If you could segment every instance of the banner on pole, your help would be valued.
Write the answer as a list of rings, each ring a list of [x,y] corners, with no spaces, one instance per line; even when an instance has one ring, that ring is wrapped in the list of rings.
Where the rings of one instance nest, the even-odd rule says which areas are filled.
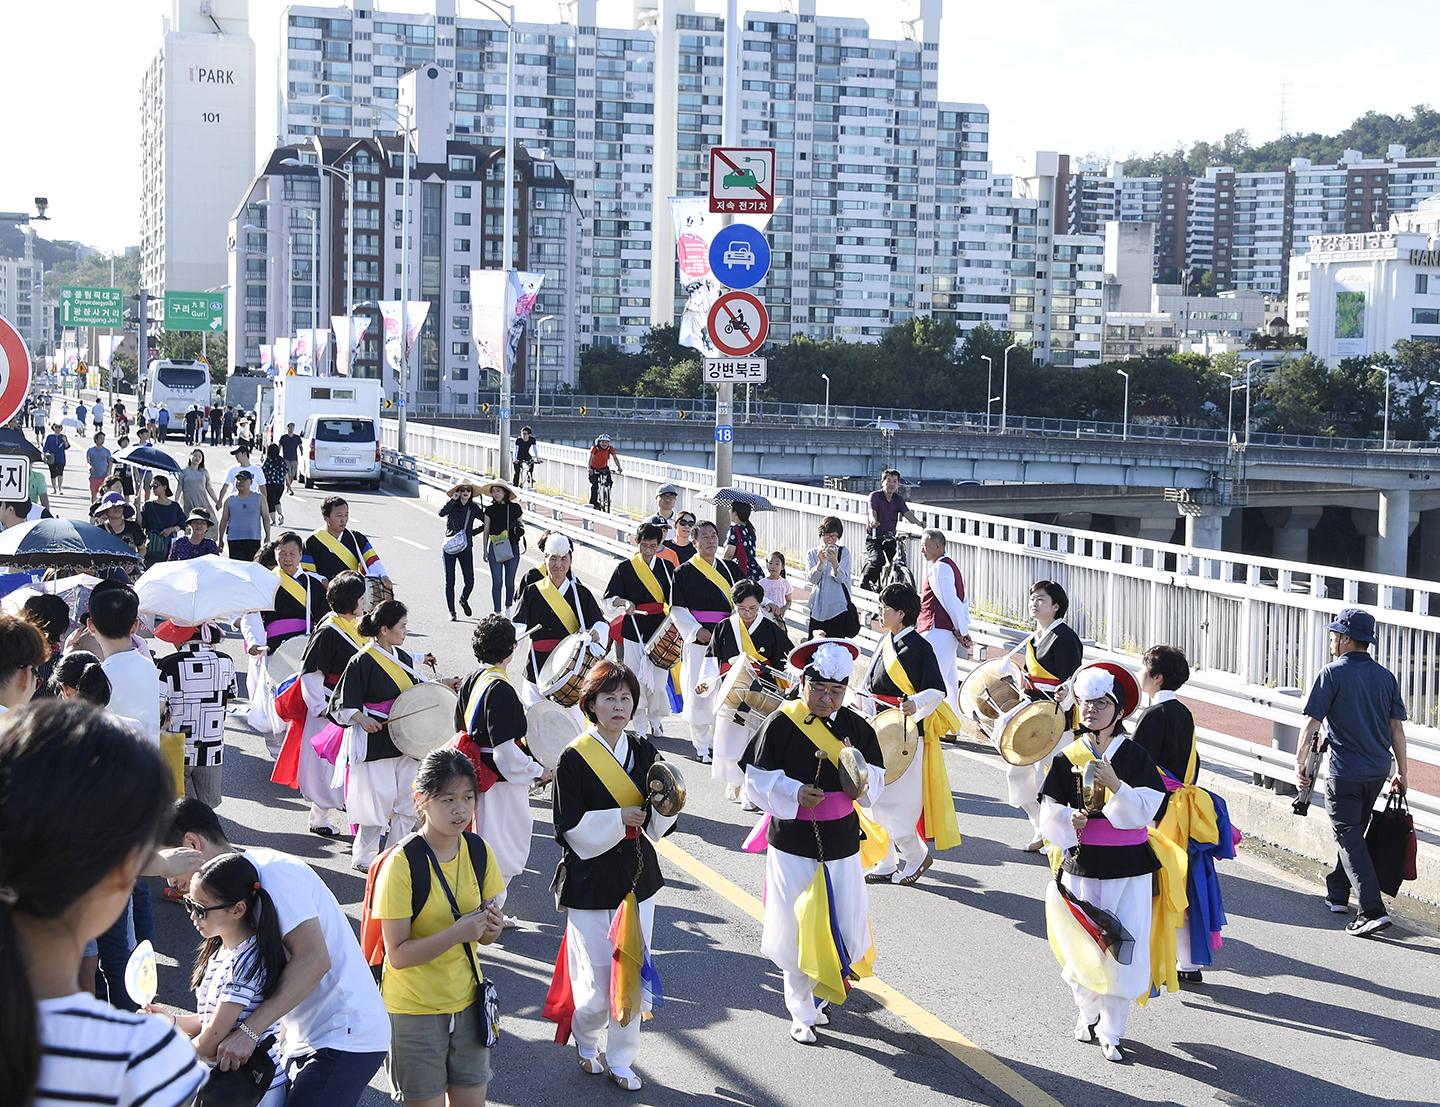
[[[358,357],[360,346],[372,318],[369,314],[361,316],[332,316],[332,324],[336,338],[335,372],[339,375],[346,376],[351,375],[352,369]]]
[[[688,299],[680,320],[678,337],[680,344],[696,349],[705,357],[720,357],[722,353],[710,342],[707,327],[709,313],[724,288],[710,269],[709,253],[712,240],[721,225],[721,217],[710,212],[708,199],[704,197],[670,197],[670,203],[681,282]]]
[[[272,358],[272,346],[269,344],[259,344],[259,350],[260,360],[259,367],[260,371],[271,377],[275,376],[275,367]]]
[[[272,348],[272,356],[277,375],[283,376],[294,375],[291,357],[291,339],[287,337],[275,339]]]
[[[533,310],[544,279],[544,274],[525,271],[488,270],[472,270],[472,336],[476,343],[478,366],[483,369],[493,369],[502,374],[509,372],[514,362],[526,323]]]

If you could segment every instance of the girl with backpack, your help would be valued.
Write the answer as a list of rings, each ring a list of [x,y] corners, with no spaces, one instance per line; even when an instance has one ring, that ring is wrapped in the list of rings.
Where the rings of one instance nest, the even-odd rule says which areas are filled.
[[[404,1102],[448,1100],[450,1107],[483,1107],[492,1070],[488,1047],[495,1041],[493,991],[478,967],[478,945],[490,945],[502,932],[503,918],[494,902],[505,886],[492,849],[468,830],[476,811],[476,775],[472,763],[461,750],[446,747],[431,751],[421,762],[414,779],[415,806],[421,820],[418,830],[378,860],[370,915],[380,921],[385,955],[380,987],[391,1020],[392,1040],[385,1066],[397,1099]],[[417,871],[428,884],[428,894],[417,896]]]
[[[176,1014],[150,1003],[145,1011],[168,1016],[180,1031],[193,1040],[198,1055],[212,1060],[220,1043],[239,1026],[266,1048],[275,1073],[258,1107],[282,1107],[288,1089],[278,1054],[279,1025],[249,1028],[245,1020],[277,990],[287,957],[274,904],[262,886],[255,866],[240,853],[226,853],[207,862],[190,880],[189,895],[180,899],[202,937],[190,983],[196,994],[197,1014]]]

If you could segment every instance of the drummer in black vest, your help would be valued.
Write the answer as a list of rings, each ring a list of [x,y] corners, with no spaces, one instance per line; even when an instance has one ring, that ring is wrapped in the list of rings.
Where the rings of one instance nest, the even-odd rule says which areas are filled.
[[[714,626],[707,653],[718,664],[720,677],[724,677],[740,657],[747,657],[772,679],[783,673],[792,645],[783,628],[772,620],[760,617],[765,592],[757,582],[745,578],[732,587],[730,598],[735,610],[728,618]],[[736,720],[734,713],[723,711],[717,701],[712,776],[725,783],[727,799],[740,803],[744,776],[738,764],[752,733]],[[717,679],[700,683],[708,696],[719,683]]]
[[[659,523],[645,522],[636,532],[637,554],[616,565],[605,591],[605,602],[623,611],[618,621],[625,665],[635,674],[641,685],[641,701],[636,708],[634,730],[652,737],[663,736],[661,721],[670,714],[667,686],[669,672],[650,661],[644,648],[666,619],[673,580],[673,569],[668,562],[656,555],[666,532]]]
[[[718,557],[719,537],[715,523],[706,520],[695,527],[696,555],[677,568],[671,596],[671,608],[685,642],[682,660],[682,718],[689,723],[697,759],[703,764],[711,764],[715,716],[711,697],[695,693],[696,686],[712,679],[715,674],[714,662],[708,661],[708,648],[714,628],[731,615],[730,589],[745,576],[736,564]]]
[[[599,604],[587,587],[570,574],[572,548],[568,538],[559,534],[551,534],[546,543],[546,576],[525,590],[519,599],[513,620],[518,634],[530,631],[526,672],[527,684],[521,699],[527,707],[543,699],[538,685],[541,673],[551,654],[565,638],[587,628],[594,643],[603,649],[608,643],[608,625],[603,618]]]
[[[456,736],[450,744],[462,750],[476,763],[478,792],[474,829],[491,847],[505,885],[524,871],[530,852],[533,823],[529,801],[530,786],[549,782],[551,775],[526,747],[527,722],[523,705],[508,676],[508,665],[518,645],[513,625],[498,612],[481,618],[472,635],[472,649],[481,667],[461,681],[455,715]],[[513,916],[504,917],[507,928],[517,924]],[[502,891],[495,905],[502,908],[506,898]]]

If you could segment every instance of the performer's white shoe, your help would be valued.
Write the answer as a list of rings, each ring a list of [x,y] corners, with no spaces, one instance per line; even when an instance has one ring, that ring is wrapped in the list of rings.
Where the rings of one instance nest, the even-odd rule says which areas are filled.
[[[818,1041],[813,1027],[793,1020],[790,1035],[795,1042],[802,1044],[814,1044]]]
[[[1098,1019],[1091,1023],[1083,1012],[1078,1016],[1074,1031],[1074,1036],[1077,1041],[1085,1044],[1096,1042],[1097,1038],[1095,1028],[1098,1024]]]
[[[641,1089],[642,1081],[632,1070],[626,1067],[617,1067],[609,1070],[609,1077],[620,1089],[633,1092]]]
[[[817,1008],[815,1026],[827,1026],[831,1023],[828,1014],[828,1002],[821,1005]]]
[[[1118,1063],[1124,1061],[1125,1056],[1119,1045],[1102,1039],[1101,1044],[1104,1057],[1109,1061]]]
[[[577,1055],[579,1067],[587,1074],[600,1074],[606,1071],[604,1063],[600,1059],[599,1050],[588,1055],[577,1044]]]

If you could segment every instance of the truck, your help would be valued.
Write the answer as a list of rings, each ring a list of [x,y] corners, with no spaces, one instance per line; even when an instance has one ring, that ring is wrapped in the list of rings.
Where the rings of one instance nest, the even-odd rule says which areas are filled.
[[[307,488],[318,482],[360,482],[377,489],[381,478],[379,430],[380,426],[381,380],[372,378],[283,376],[274,380],[273,409],[264,426],[264,442],[278,441],[292,422],[302,439],[297,476]]]

